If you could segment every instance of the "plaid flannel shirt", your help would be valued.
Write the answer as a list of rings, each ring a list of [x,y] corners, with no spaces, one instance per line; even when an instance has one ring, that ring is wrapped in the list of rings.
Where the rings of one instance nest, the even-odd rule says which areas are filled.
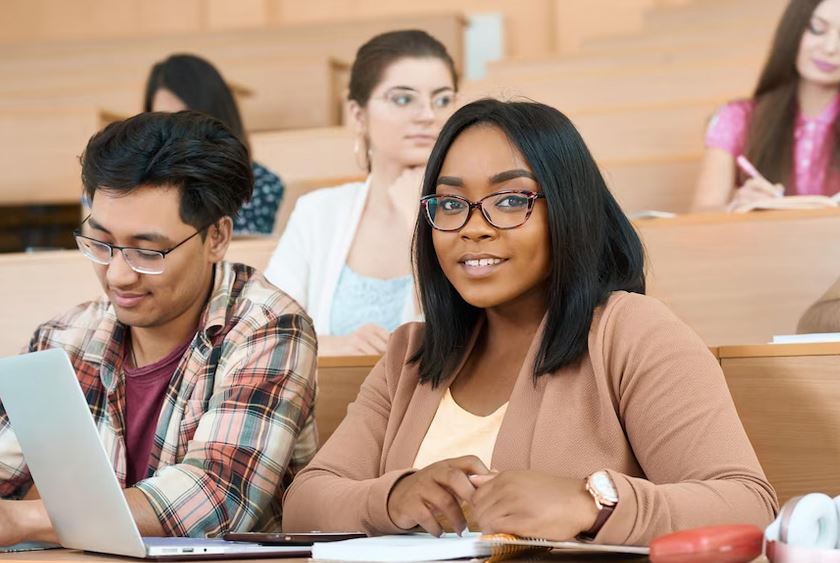
[[[246,266],[224,262],[216,266],[214,290],[200,320],[198,332],[172,376],[158,420],[146,478],[134,485],[145,493],[167,533],[174,536],[215,536],[229,531],[280,530],[282,496],[296,472],[303,468],[317,450],[317,434],[314,421],[317,343],[312,322],[296,302],[265,280],[261,274]],[[83,304],[38,328],[27,350],[32,351],[62,347],[69,355],[119,481],[124,487],[127,468],[124,435],[125,384],[122,369],[123,347],[129,328],[117,321],[113,308],[104,299]],[[31,478],[4,409],[0,409],[0,496],[19,499],[32,486]]]

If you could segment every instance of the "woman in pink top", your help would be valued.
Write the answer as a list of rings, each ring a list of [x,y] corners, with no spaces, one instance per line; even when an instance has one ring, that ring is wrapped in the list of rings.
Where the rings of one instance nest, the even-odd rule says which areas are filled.
[[[726,206],[731,210],[757,200],[784,195],[832,195],[840,189],[840,144],[836,140],[839,134],[836,123],[840,102],[837,89],[840,84],[840,0],[791,0],[778,27],[771,52],[752,99],[731,102],[719,110],[710,123],[706,138],[706,152],[694,204],[696,211],[718,210]],[[737,169],[735,158],[744,154],[766,179],[748,177]]]

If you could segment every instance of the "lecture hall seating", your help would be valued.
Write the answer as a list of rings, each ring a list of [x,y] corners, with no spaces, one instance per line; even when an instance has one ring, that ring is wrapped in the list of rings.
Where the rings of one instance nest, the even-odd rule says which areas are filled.
[[[795,333],[799,317],[840,275],[840,247],[835,242],[840,239],[840,209],[805,211],[770,211],[745,214],[697,214],[668,219],[638,220],[635,224],[646,250],[647,266],[647,293],[662,301],[701,336],[708,345],[715,346],[735,342],[746,344],[766,343],[775,335]]]
[[[464,18],[452,11],[411,17],[401,16],[362,19],[351,22],[317,22],[254,30],[170,35],[124,39],[100,39],[69,42],[0,45],[0,73],[7,77],[0,89],[0,120],[6,141],[3,147],[3,162],[12,173],[0,180],[0,205],[34,202],[60,204],[79,200],[77,158],[88,138],[101,126],[103,113],[119,118],[140,110],[143,82],[152,63],[174,52],[195,52],[219,63],[233,85],[244,94],[241,102],[247,128],[255,130],[336,125],[340,115],[340,99],[347,81],[347,61],[362,42],[382,31],[410,26],[425,29],[445,43],[460,67],[462,60]],[[45,152],[41,143],[28,142],[30,137],[48,139]],[[45,121],[49,123],[55,130],[44,130]]]

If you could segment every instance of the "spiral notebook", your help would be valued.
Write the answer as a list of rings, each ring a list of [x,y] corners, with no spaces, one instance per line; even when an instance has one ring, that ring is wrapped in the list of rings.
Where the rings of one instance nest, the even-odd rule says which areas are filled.
[[[649,549],[645,547],[593,544],[569,541],[559,542],[538,539],[522,538],[506,534],[496,534],[484,535],[476,533],[468,533],[461,536],[451,533],[439,537],[423,534],[392,535],[354,539],[336,542],[315,544],[312,549],[312,560],[329,560],[383,562],[411,562],[445,560],[465,558],[499,558],[525,552],[540,551],[555,549],[574,550],[582,552],[611,552],[644,555],[649,554]]]

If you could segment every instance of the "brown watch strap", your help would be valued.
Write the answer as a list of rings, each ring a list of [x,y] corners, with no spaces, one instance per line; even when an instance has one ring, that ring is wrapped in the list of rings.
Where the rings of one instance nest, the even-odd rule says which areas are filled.
[[[576,539],[580,541],[593,541],[614,510],[615,506],[602,505],[599,511],[595,522],[592,527],[588,530],[579,534]]]

